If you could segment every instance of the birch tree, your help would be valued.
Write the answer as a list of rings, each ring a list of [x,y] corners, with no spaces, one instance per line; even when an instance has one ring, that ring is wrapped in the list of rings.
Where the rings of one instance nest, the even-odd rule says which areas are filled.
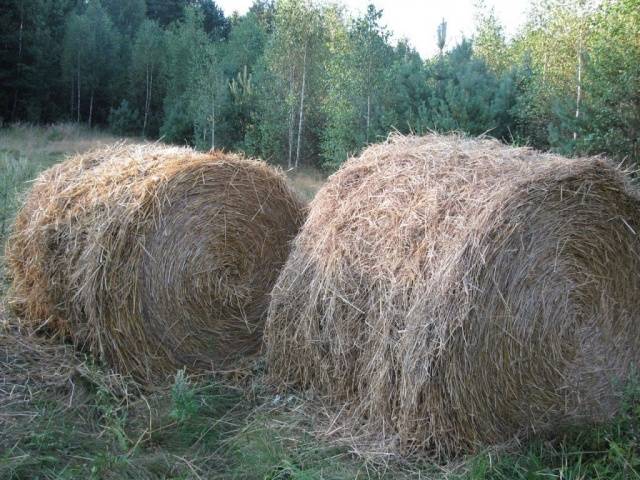
[[[160,96],[155,92],[159,90],[159,77],[164,65],[165,48],[164,33],[157,22],[150,20],[145,20],[141,25],[135,37],[132,54],[131,77],[131,82],[134,92],[142,90],[143,94],[138,96],[143,97],[142,108],[143,116],[142,135],[146,136],[150,118],[153,114],[152,109],[155,98]]]
[[[71,89],[75,91],[76,97],[75,108],[77,122],[81,121],[82,99],[88,97],[88,105],[87,124],[92,127],[96,109],[100,108],[101,119],[106,119],[109,105],[108,100],[111,94],[114,71],[113,64],[116,63],[119,38],[108,16],[98,0],[94,0],[89,3],[84,13],[71,15],[67,24],[64,42],[64,50],[63,54],[66,76],[75,80],[71,84]],[[96,96],[102,101],[96,106]]]
[[[90,34],[89,27],[86,17],[74,13],[69,16],[65,31],[62,63],[63,67],[63,73],[69,83],[70,91],[70,113],[78,124],[81,120],[81,104],[83,89],[84,75],[87,69],[86,65],[88,60],[87,54],[83,40]]]
[[[287,144],[284,154],[288,168],[298,168],[304,152],[305,128],[308,122],[309,106],[309,97],[317,93],[318,77],[315,73],[319,67],[322,54],[322,10],[309,1],[281,0],[276,5],[274,24],[274,32],[265,52],[266,77],[271,78],[278,87],[272,100],[285,107],[286,113],[281,122],[287,129],[279,134],[268,127],[262,131],[269,136],[282,135],[280,139],[272,139],[277,143]],[[283,142],[282,137],[288,139]]]
[[[214,150],[219,146],[216,142],[216,130],[218,117],[225,94],[225,84],[218,49],[215,43],[201,45],[195,59],[193,83],[190,87],[191,108],[194,113],[194,134],[198,145]]]
[[[391,67],[391,58],[392,50],[388,42],[389,33],[380,25],[382,10],[376,10],[373,5],[369,5],[366,13],[363,17],[356,19],[351,30],[351,39],[353,43],[355,74],[360,80],[360,96],[362,100],[362,116],[364,120],[364,140],[366,145],[372,141],[372,119],[380,117],[380,102],[383,97],[386,70]],[[378,112],[374,112],[377,108]]]

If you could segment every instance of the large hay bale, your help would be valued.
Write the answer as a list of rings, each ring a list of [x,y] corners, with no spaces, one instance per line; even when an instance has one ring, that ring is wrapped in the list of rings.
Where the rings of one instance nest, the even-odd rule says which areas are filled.
[[[271,287],[289,251],[289,242],[303,221],[304,206],[288,186],[285,176],[261,162],[221,153],[202,154],[186,148],[120,145],[74,157],[44,172],[34,184],[16,220],[6,253],[12,285],[10,296],[14,309],[32,325],[72,337],[76,344],[97,354],[118,370],[144,380],[160,378],[182,366],[221,369],[229,367],[238,356],[258,350]]]
[[[271,375],[279,382],[317,389],[339,404],[362,434],[368,432],[393,449],[406,452],[419,448],[447,456],[539,431],[553,432],[568,425],[601,420],[615,412],[622,384],[640,357],[640,198],[621,170],[600,158],[568,159],[523,148],[506,147],[495,141],[430,135],[423,137],[397,137],[384,144],[368,148],[359,158],[349,160],[319,192],[274,289],[265,331],[267,359]]]

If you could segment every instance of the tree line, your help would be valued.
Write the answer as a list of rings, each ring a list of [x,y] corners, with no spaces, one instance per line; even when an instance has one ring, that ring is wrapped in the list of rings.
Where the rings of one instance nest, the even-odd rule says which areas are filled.
[[[307,164],[332,169],[368,144],[386,138],[390,132],[460,131],[474,135],[487,134],[511,143],[524,144],[569,155],[603,154],[631,163],[640,161],[640,0],[533,0],[527,21],[513,38],[507,39],[495,13],[480,0],[476,5],[476,27],[474,35],[453,45],[448,40],[445,19],[435,33],[438,54],[424,60],[407,41],[392,42],[391,33],[383,24],[381,11],[371,4],[363,15],[353,17],[341,5],[305,0],[256,0],[246,14],[226,17],[212,0],[8,0],[0,8],[0,122],[53,122],[63,120],[109,128],[118,134],[143,136],[205,149],[218,148],[243,151],[292,168]]]

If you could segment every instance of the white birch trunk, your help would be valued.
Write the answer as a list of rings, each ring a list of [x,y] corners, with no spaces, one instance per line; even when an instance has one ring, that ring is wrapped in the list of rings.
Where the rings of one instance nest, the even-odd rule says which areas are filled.
[[[92,115],[93,107],[94,95],[93,91],[91,92],[90,103],[89,116],[88,121],[88,125],[90,129],[92,125]]]
[[[302,133],[303,126],[304,108],[305,89],[306,83],[306,67],[307,49],[307,45],[305,44],[304,54],[303,59],[303,70],[301,90],[300,101],[299,117],[297,139],[296,155],[295,164],[295,168],[297,168],[299,163],[300,153],[301,149]]]
[[[150,91],[149,80],[149,67],[147,63],[146,67],[145,88],[145,107],[143,123],[143,127],[142,134],[144,138],[146,133],[147,118],[148,120],[149,98]]]
[[[77,123],[80,123],[80,113],[81,93],[80,72],[80,67],[79,60],[78,58],[77,71]]]
[[[213,97],[212,102],[211,126],[211,150],[215,150],[215,97]]]
[[[580,35],[578,50],[577,61],[577,76],[576,99],[576,106],[575,117],[577,121],[580,115],[581,91],[582,67],[582,39]],[[577,138],[577,131],[573,131],[573,136],[574,142]]]
[[[295,116],[292,99],[293,98],[294,68],[293,65],[290,70],[290,81],[289,98],[288,96],[289,104],[289,137],[288,160],[288,169],[292,169],[293,141],[293,132],[294,116]]]

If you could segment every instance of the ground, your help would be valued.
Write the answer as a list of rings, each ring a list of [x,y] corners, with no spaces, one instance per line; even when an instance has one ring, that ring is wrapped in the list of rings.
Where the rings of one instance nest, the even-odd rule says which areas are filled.
[[[42,478],[221,479],[351,479],[355,478],[408,479],[533,479],[640,478],[640,407],[636,388],[631,387],[624,410],[612,423],[569,434],[556,440],[532,439],[529,443],[488,450],[477,455],[443,465],[426,458],[401,459],[355,449],[349,443],[326,437],[326,416],[318,413],[321,400],[294,392],[281,396],[263,382],[260,361],[231,378],[187,376],[179,370],[164,388],[143,392],[132,382],[117,376],[60,341],[27,334],[0,302],[0,479]],[[4,243],[22,193],[37,173],[69,154],[119,140],[107,134],[67,125],[35,127],[21,125],[0,130],[0,244]],[[306,198],[311,198],[322,182],[322,174],[313,170],[292,174],[293,183]],[[0,258],[0,295],[6,289]]]

